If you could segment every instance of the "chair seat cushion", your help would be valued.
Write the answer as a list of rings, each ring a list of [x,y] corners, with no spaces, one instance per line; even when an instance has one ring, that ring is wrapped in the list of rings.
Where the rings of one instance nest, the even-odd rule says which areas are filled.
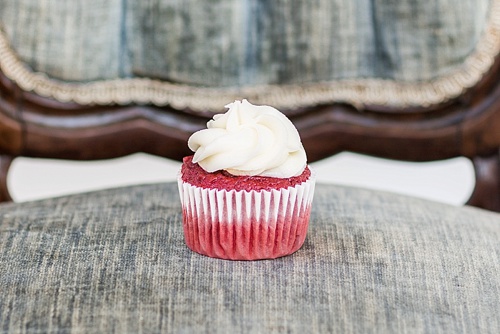
[[[202,0],[178,1],[167,0],[143,1],[102,1],[42,2],[35,0],[0,0],[0,21],[5,45],[28,72],[23,74],[23,68],[7,72],[26,89],[34,89],[42,95],[48,95],[60,100],[101,103],[134,101],[212,109],[220,108],[238,93],[247,97],[264,98],[273,105],[289,107],[339,100],[361,103],[405,104],[434,103],[459,95],[459,90],[474,84],[492,64],[492,59],[500,49],[498,38],[500,23],[495,17],[500,11],[500,0],[447,0],[398,2],[392,1],[365,2],[348,0],[244,2],[226,0],[208,3]],[[390,87],[391,92],[380,97],[380,84],[384,82],[414,84],[435,81],[439,83],[420,92],[414,88],[398,97],[402,88]],[[201,105],[194,100],[200,94],[204,96],[224,95],[212,105]],[[79,84],[78,91],[71,87],[56,85],[58,81]],[[92,90],[85,83],[102,82]],[[298,86],[293,91],[283,90],[281,86]],[[46,77],[33,77],[30,73],[43,73]],[[151,79],[156,82],[134,80],[129,79]],[[115,92],[127,88],[127,93]]]
[[[0,328],[2,332],[196,332],[223,333],[256,332],[325,333],[410,332],[449,333],[456,332],[500,333],[498,302],[500,296],[500,215],[468,207],[461,208],[393,194],[332,185],[317,184],[308,236],[303,247],[294,254],[280,259],[250,262],[213,259],[190,251],[184,244],[180,204],[176,184],[169,183],[120,188],[27,203],[0,205]]]

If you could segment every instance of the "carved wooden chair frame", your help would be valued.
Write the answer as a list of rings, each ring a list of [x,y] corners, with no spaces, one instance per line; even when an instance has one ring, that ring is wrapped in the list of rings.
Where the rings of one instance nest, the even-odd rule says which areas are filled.
[[[356,99],[340,98],[338,102],[325,100],[309,104],[306,97],[293,105],[283,105],[280,109],[291,118],[299,130],[310,161],[316,161],[343,151],[350,151],[379,157],[409,161],[430,161],[462,156],[472,159],[476,174],[476,186],[468,204],[500,212],[500,56],[491,58],[491,65],[479,80],[456,96],[442,102],[419,105],[388,106],[378,102],[376,93],[371,104],[369,99],[359,104]],[[31,81],[40,79],[35,74],[26,83],[14,77],[26,69],[9,66],[16,61],[9,58],[0,44],[0,56],[3,60],[0,72],[0,201],[12,200],[7,187],[7,174],[12,160],[18,156],[82,160],[107,159],[142,152],[178,160],[189,153],[186,142],[191,133],[203,127],[215,110],[198,106],[194,108],[184,102],[175,104],[171,101],[164,105],[141,101],[140,89],[135,91],[136,97],[131,98],[127,89],[118,92],[125,100],[101,103],[86,103],[74,98],[52,96],[44,93],[44,77],[37,86]],[[240,96],[257,102],[263,96],[250,92],[239,92]],[[386,84],[388,90],[406,89]],[[207,91],[201,100],[209,98],[211,93]],[[99,85],[94,89],[99,95]]]

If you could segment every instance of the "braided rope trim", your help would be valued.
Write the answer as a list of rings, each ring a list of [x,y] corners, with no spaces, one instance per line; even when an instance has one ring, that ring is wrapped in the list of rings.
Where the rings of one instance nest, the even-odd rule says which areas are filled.
[[[426,107],[448,101],[459,96],[467,89],[477,84],[493,65],[496,57],[500,52],[500,0],[493,0],[489,20],[486,25],[485,30],[472,53],[465,59],[464,63],[448,73],[430,81],[420,82],[407,82],[379,79],[353,79],[295,85],[265,85],[237,88],[218,88],[189,86],[144,78],[131,78],[95,81],[87,83],[71,83],[53,79],[42,73],[33,71],[19,59],[9,42],[4,32],[0,29],[0,70],[23,90],[32,92],[62,102],[73,102],[84,105],[95,104],[99,105],[116,104],[124,105],[133,103],[144,104],[153,104],[159,106],[169,105],[177,109],[189,108],[194,111],[205,111],[220,112],[228,102],[237,99],[246,98],[256,104],[265,104],[272,105],[280,109],[291,109],[333,102],[345,102],[361,108],[364,105],[379,105],[397,108],[416,106]]]

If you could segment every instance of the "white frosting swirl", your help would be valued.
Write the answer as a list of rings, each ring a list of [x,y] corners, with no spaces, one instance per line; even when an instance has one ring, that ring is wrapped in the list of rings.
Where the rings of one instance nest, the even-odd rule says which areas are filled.
[[[225,107],[230,109],[225,113],[215,115],[207,124],[207,128],[194,133],[188,140],[188,147],[195,152],[193,162],[197,163],[208,172],[214,172],[218,170],[224,170],[233,175],[261,176],[283,178],[301,175],[306,166],[306,154],[301,142],[298,132],[292,122],[283,114],[273,107],[253,105],[246,100],[232,102]]]

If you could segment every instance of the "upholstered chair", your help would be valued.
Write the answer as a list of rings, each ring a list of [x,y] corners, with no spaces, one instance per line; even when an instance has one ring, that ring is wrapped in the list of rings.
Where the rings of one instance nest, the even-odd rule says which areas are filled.
[[[337,0],[303,1],[201,1],[0,0],[0,201],[0,264],[0,333],[69,332],[286,333],[406,333],[500,333],[500,108],[500,0],[366,1]],[[477,186],[467,205],[457,207],[396,194],[345,186],[317,184],[307,241],[297,253],[280,259],[248,262],[219,260],[195,254],[184,245],[181,207],[175,182],[134,186],[13,204],[6,182],[10,164],[17,156],[79,160],[107,159],[142,152],[177,160],[189,154],[187,139],[227,103],[243,97],[256,104],[272,105],[284,112],[299,129],[310,163],[346,151],[405,161],[431,161],[463,156],[474,162]]]

